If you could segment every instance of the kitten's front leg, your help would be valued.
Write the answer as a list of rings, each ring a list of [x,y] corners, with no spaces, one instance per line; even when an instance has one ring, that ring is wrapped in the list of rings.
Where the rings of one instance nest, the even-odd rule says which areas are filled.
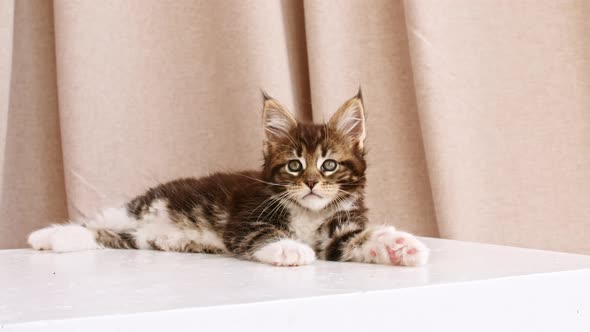
[[[314,262],[316,258],[314,250],[306,244],[290,238],[288,233],[280,229],[269,223],[263,222],[239,222],[237,223],[232,223],[224,233],[224,241],[228,249],[235,255],[239,257],[277,266],[298,266],[310,264]]]
[[[429,256],[429,251],[428,247],[413,235],[402,231],[398,231],[392,226],[377,226],[366,229],[364,235],[366,239],[361,245],[355,248],[349,248],[351,256],[357,261],[372,263],[408,266],[419,266],[427,263]]]
[[[408,266],[419,266],[424,264],[428,261],[429,253],[429,249],[419,240],[414,236],[405,232],[398,231],[392,226],[375,226],[365,228],[363,222],[359,222],[353,219],[346,222],[336,222],[336,226],[333,226],[334,231],[330,232],[328,237],[324,243],[324,248],[322,252],[323,259],[338,261],[349,261],[382,264]]]

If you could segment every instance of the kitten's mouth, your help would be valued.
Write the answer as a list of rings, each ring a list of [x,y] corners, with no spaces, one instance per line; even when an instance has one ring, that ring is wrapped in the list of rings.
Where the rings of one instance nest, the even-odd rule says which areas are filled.
[[[317,194],[312,191],[309,192],[309,193],[302,197],[304,198],[301,199],[314,198],[323,198],[323,197]]]

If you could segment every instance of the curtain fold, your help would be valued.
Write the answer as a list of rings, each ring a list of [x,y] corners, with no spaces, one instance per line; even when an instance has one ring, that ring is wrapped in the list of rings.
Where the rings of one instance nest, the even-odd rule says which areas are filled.
[[[405,8],[413,69],[416,80],[418,106],[440,232],[443,237],[558,250],[590,252],[590,108],[590,22],[590,5],[585,1],[463,1],[405,1]]]
[[[8,45],[10,62],[9,75],[2,74],[2,84],[8,84],[9,88],[3,99],[1,104],[8,104],[8,110],[4,112],[1,126],[5,129],[0,146],[4,146],[2,154],[3,163],[0,170],[0,247],[8,248],[22,246],[28,232],[56,220],[63,220],[67,217],[58,113],[53,28],[53,10],[51,1],[15,0],[10,20],[2,20],[2,24],[12,21],[12,40],[2,40],[2,48]],[[5,14],[6,6],[0,10]]]
[[[12,46],[13,37],[14,15],[14,1],[4,1],[0,3],[0,174],[3,174],[7,132],[6,134],[10,95],[11,70],[13,45]],[[0,176],[0,188],[2,188],[3,176]],[[2,198],[2,191],[0,191],[0,201]]]
[[[584,1],[449,1],[327,1],[221,1],[187,0],[164,2],[158,0],[54,1],[0,1],[0,248],[22,247],[28,231],[51,223],[92,214],[104,207],[120,204],[154,184],[173,178],[260,167],[261,159],[260,88],[280,100],[302,120],[320,122],[329,118],[341,103],[362,87],[368,116],[368,202],[373,223],[388,223],[420,235],[585,253],[590,254],[590,51],[589,30],[590,5]]]

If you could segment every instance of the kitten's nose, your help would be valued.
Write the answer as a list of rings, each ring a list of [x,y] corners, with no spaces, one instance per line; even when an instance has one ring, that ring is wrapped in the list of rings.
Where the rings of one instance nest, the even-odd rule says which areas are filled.
[[[307,180],[306,182],[307,186],[311,189],[313,189],[313,187],[319,182],[316,180]]]

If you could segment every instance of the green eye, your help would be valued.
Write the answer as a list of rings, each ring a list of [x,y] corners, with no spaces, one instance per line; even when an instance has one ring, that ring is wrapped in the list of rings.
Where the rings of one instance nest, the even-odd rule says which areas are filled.
[[[302,165],[300,161],[296,160],[292,160],[288,162],[287,167],[289,171],[294,172],[300,172],[302,169]]]
[[[322,170],[328,172],[334,171],[337,167],[337,165],[338,165],[336,161],[331,159],[329,159],[324,161],[321,167]]]

